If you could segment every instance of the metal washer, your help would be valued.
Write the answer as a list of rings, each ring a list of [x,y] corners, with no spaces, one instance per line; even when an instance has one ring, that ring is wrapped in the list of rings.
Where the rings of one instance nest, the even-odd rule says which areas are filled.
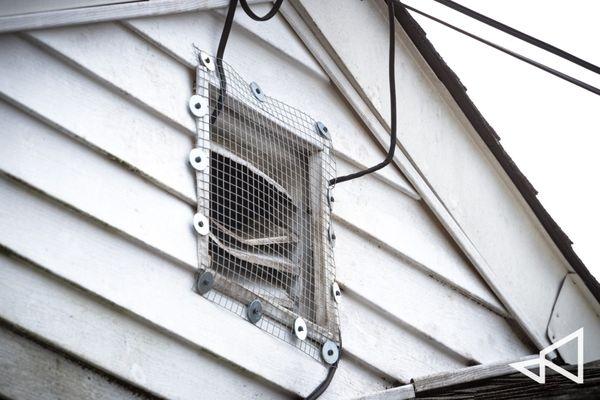
[[[317,132],[324,138],[328,140],[332,139],[331,138],[328,129],[323,123],[319,121],[319,122],[316,123]]]
[[[256,299],[257,300],[253,300],[250,304],[248,304],[246,312],[248,320],[252,323],[255,324],[261,319],[262,315],[262,305],[260,301]]]
[[[210,71],[215,71],[215,65],[214,58],[207,53],[201,50],[200,55],[200,59],[205,67]]]
[[[294,324],[294,333],[297,338],[301,340],[305,340],[308,332],[306,322],[300,317],[299,317],[295,319]]]
[[[332,285],[332,294],[336,302],[339,303],[341,298],[341,291],[339,286],[337,282],[334,282]]]
[[[323,359],[326,363],[331,365],[333,364],[338,360],[339,356],[339,350],[336,344],[332,341],[328,340],[323,344],[322,351],[322,355]]]
[[[328,238],[332,247],[335,247],[336,237],[332,224],[330,222],[330,224],[328,227]]]
[[[207,235],[209,232],[209,222],[207,218],[203,215],[199,213],[198,213],[194,215],[193,220],[193,226],[197,233],[203,236]]]
[[[196,95],[192,95],[189,100],[189,108],[191,113],[198,118],[206,116],[209,112],[208,108],[208,100],[202,96]]]
[[[266,101],[266,97],[264,93],[260,87],[255,81],[250,84],[250,88],[255,98],[261,102],[265,102]]]
[[[209,165],[209,158],[208,153],[204,150],[200,148],[195,148],[190,151],[189,157],[189,161],[193,168],[199,171],[203,171],[207,169]]]
[[[196,283],[196,291],[202,295],[210,291],[214,283],[214,277],[212,273],[208,271],[204,271],[198,275]]]
[[[333,207],[333,204],[335,201],[334,197],[332,193],[332,188],[330,187],[328,187],[326,192],[326,196],[328,207],[329,205],[330,211]]]

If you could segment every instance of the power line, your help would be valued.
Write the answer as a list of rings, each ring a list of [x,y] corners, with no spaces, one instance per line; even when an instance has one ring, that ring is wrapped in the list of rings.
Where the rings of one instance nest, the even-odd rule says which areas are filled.
[[[489,41],[455,26],[451,24],[433,16],[415,8],[405,4],[398,0],[395,0],[407,9],[434,21],[460,33],[471,38],[522,61],[533,66],[573,84],[591,92],[597,95],[600,95],[600,89],[566,74],[538,62],[520,54]]]
[[[517,38],[572,62],[595,73],[600,74],[600,67],[578,57],[568,52],[546,42],[525,33],[496,20],[486,16],[476,11],[466,7],[451,0],[433,0],[436,2],[479,21],[495,28]]]

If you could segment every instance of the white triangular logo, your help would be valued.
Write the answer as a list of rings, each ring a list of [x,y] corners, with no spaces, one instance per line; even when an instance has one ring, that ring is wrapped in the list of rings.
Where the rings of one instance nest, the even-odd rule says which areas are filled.
[[[510,366],[538,383],[545,384],[545,368],[549,367],[563,376],[579,384],[583,384],[583,369],[584,359],[583,355],[584,333],[584,329],[582,327],[568,336],[540,351],[538,358],[509,364]],[[577,376],[550,361],[545,358],[547,354],[573,340],[577,338],[577,365],[578,367]],[[535,365],[539,365],[539,375],[536,375],[527,368]]]

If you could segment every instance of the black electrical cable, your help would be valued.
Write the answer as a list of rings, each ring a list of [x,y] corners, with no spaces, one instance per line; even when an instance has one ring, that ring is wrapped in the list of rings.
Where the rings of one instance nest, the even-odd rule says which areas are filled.
[[[466,7],[451,0],[434,0],[436,2],[479,21],[533,45],[574,63],[595,73],[600,74],[600,67],[578,57],[568,52],[525,33],[496,20],[486,16],[476,11]]]
[[[451,24],[399,1],[397,2],[405,7],[405,8],[443,25],[449,28],[502,52],[540,69],[582,88],[600,96],[600,89],[554,69],[529,58],[518,53],[512,51],[457,27]]]
[[[217,106],[211,116],[211,124],[215,124],[217,118],[223,107],[223,98],[226,92],[227,85],[226,76],[223,69],[223,59],[225,50],[229,37],[238,3],[238,0],[231,0],[229,4],[227,15],[219,43],[216,58],[217,70],[220,81],[219,96],[217,102]],[[284,0],[277,0],[270,11],[263,16],[259,16],[254,13],[249,6],[246,0],[239,0],[240,4],[247,15],[254,20],[259,21],[266,21],[272,18],[278,11]]]
[[[304,400],[315,400],[322,395],[330,384],[334,376],[338,366],[338,360],[334,364],[329,367],[327,375],[324,381],[310,394]]]
[[[226,76],[223,69],[223,57],[232,26],[236,10],[238,4],[238,0],[231,0],[229,4],[227,15],[219,43],[216,58],[217,70],[220,81],[219,95],[216,108],[211,116],[211,124],[214,124],[223,106],[223,97],[227,90]],[[339,336],[340,340],[338,361],[330,366],[325,380],[306,398],[309,400],[314,400],[321,396],[330,384],[337,369],[339,360],[342,354],[342,349],[341,330]],[[240,4],[247,15],[254,20],[259,21],[266,21],[272,18],[278,11],[284,0],[277,0],[270,11],[263,16],[256,15],[250,8],[246,0],[239,0]],[[391,6],[390,18],[393,18],[393,6]],[[394,103],[393,110],[395,110],[395,93],[394,96]],[[392,0],[387,2],[392,5]],[[395,133],[393,142],[395,143]],[[393,148],[391,151],[393,157]],[[395,121],[392,125],[395,126]]]
[[[329,185],[333,185],[355,179],[379,170],[385,167],[392,161],[396,147],[397,131],[396,102],[395,73],[395,25],[394,0],[386,0],[388,5],[389,39],[388,71],[389,79],[390,100],[391,114],[391,133],[389,150],[385,159],[380,163],[376,165],[358,172],[335,178],[329,181]]]
[[[272,18],[278,11],[280,7],[284,0],[277,0],[274,4],[272,8],[268,13],[261,17],[255,14],[248,5],[247,0],[239,0],[242,7],[246,14],[252,19],[256,21],[266,21]]]
[[[341,331],[338,330],[339,334],[340,341],[339,350],[338,360],[333,364],[329,367],[327,375],[324,381],[310,394],[304,400],[315,400],[323,394],[331,382],[337,370],[339,361],[342,356],[342,346]]]
[[[211,116],[211,124],[215,124],[218,116],[223,107],[223,97],[226,92],[227,83],[226,80],[226,76],[223,69],[223,59],[225,50],[232,26],[237,6],[238,0],[230,0],[227,14],[224,26],[221,34],[216,57],[217,70],[220,82],[219,94],[216,107]]]

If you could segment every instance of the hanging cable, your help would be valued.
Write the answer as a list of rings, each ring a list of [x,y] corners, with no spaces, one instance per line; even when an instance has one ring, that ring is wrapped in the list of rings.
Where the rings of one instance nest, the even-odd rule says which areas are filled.
[[[324,381],[310,394],[304,400],[315,400],[323,394],[330,384],[334,376],[337,369],[339,360],[329,367],[327,375]],[[340,355],[341,358],[341,352]]]
[[[337,370],[339,362],[342,356],[342,339],[341,332],[342,331],[338,330],[340,340],[339,349],[339,353],[338,360],[333,364],[329,367],[327,375],[324,381],[310,394],[304,400],[315,400],[322,395],[330,384]]]
[[[217,102],[217,106],[211,116],[211,124],[215,124],[219,114],[223,107],[223,99],[227,89],[227,82],[223,67],[223,59],[225,50],[231,30],[236,10],[238,4],[238,0],[231,0],[229,4],[227,15],[219,43],[216,58],[217,70],[220,82],[219,95]],[[314,400],[321,396],[330,384],[337,369],[339,360],[342,354],[342,347],[341,330],[339,336],[340,340],[338,361],[330,366],[325,380],[306,398],[310,400]],[[263,16],[256,15],[250,8],[246,0],[239,0],[241,6],[247,15],[252,19],[258,21],[266,21],[274,17],[277,13],[284,0],[277,0],[270,11]],[[393,7],[391,0],[387,3],[391,7],[390,16],[391,20],[393,17]],[[395,115],[393,115],[393,126],[395,126]],[[395,93],[394,96],[394,103],[393,110],[395,110]],[[395,145],[395,132],[393,142]],[[393,157],[393,148],[391,152]],[[393,56],[393,48],[391,53]],[[393,67],[393,59],[391,64]]]
[[[407,9],[434,21],[460,33],[489,46],[542,70],[560,78],[595,94],[600,96],[600,89],[566,74],[538,62],[520,54],[512,51],[464,30],[431,15],[398,1],[398,3]]]
[[[238,0],[231,0],[229,4],[227,15],[219,43],[216,58],[217,70],[220,82],[219,95],[217,101],[217,105],[211,116],[211,124],[215,124],[219,114],[223,107],[223,98],[226,93],[227,83],[222,61],[224,56],[225,49],[228,41],[234,18],[238,3]],[[278,11],[284,0],[277,0],[270,11],[262,17],[255,14],[248,5],[247,0],[239,0],[240,4],[247,15],[254,20],[259,21],[266,21],[272,18]]]
[[[509,26],[466,7],[451,0],[433,0],[436,2],[490,26],[517,38],[556,55],[600,75],[600,67],[578,57],[568,52],[550,44],[525,33]]]
[[[231,0],[229,4],[228,10],[225,22],[219,42],[216,58],[217,71],[220,83],[218,99],[216,107],[211,116],[211,124],[214,125],[223,107],[223,98],[226,92],[227,83],[226,80],[226,76],[223,69],[223,60],[225,49],[227,44],[231,29],[237,6],[237,0]]]
[[[391,116],[391,131],[390,146],[386,158],[380,163],[374,166],[358,172],[340,177],[333,178],[329,181],[329,185],[333,185],[355,179],[383,168],[389,164],[392,160],[394,155],[396,144],[396,128],[397,124],[396,117],[395,69],[395,29],[394,6],[392,0],[386,0],[388,5],[388,11],[390,43],[389,48],[389,78],[390,94]],[[231,0],[229,6],[225,24],[221,36],[218,47],[216,64],[220,82],[219,94],[216,107],[211,116],[211,124],[215,124],[219,114],[223,106],[223,98],[226,92],[227,84],[222,62],[226,46],[229,36],[238,2],[238,0]],[[277,0],[270,11],[263,16],[259,16],[254,13],[249,6],[246,0],[239,0],[241,6],[247,15],[254,20],[259,21],[265,21],[271,19],[278,11],[284,0]]]
[[[256,21],[266,21],[272,18],[278,11],[280,7],[284,0],[277,0],[274,4],[272,8],[268,13],[261,17],[255,14],[248,5],[247,0],[239,0],[242,8],[248,16],[252,19]]]
[[[381,169],[388,165],[393,159],[396,146],[397,132],[396,99],[395,76],[395,25],[394,0],[386,0],[388,7],[389,37],[388,71],[389,79],[390,102],[391,112],[391,130],[389,150],[385,159],[380,163],[376,165],[358,172],[335,178],[330,180],[329,184],[332,186],[336,184],[355,179],[371,173]]]

